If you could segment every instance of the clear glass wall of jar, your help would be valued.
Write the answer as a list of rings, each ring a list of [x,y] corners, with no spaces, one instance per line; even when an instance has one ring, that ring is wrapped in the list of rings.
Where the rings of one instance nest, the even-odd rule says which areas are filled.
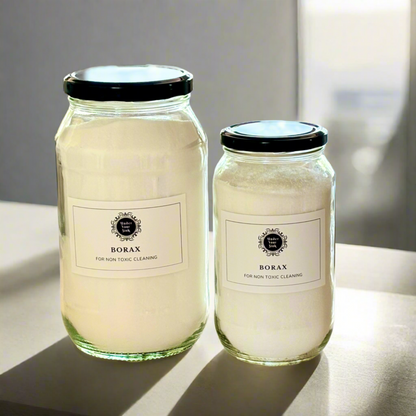
[[[192,88],[192,75],[178,68],[155,66],[99,67],[73,73],[64,79],[64,89],[70,95],[68,111],[56,135],[56,147],[61,267],[61,309],[66,328],[75,345],[85,353],[103,358],[131,361],[139,361],[170,356],[188,349],[195,343],[203,329],[207,318],[207,140],[200,124],[190,106],[190,92]]]
[[[223,156],[217,166],[214,177],[214,211],[216,300],[215,323],[221,342],[230,354],[242,360],[263,365],[280,365],[293,364],[313,358],[325,347],[331,335],[333,322],[335,208],[335,173],[323,153],[327,137],[326,129],[305,123],[274,121],[262,121],[232,126],[222,131]]]

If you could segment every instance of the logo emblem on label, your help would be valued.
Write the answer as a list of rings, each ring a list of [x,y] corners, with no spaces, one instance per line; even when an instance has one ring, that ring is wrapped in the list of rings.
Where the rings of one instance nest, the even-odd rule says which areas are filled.
[[[136,236],[142,231],[141,224],[141,220],[134,216],[132,212],[119,212],[113,221],[111,221],[111,232],[118,238],[122,241],[133,241]]]
[[[268,256],[279,256],[282,251],[287,247],[287,236],[282,233],[278,228],[267,228],[258,238],[258,248],[262,250]]]

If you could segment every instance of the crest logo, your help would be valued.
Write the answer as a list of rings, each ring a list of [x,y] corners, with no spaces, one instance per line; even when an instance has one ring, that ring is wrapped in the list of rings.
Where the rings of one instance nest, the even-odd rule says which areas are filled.
[[[262,250],[268,256],[279,256],[282,251],[287,247],[287,236],[282,233],[278,228],[267,228],[258,238],[258,248]]]
[[[142,231],[141,224],[141,220],[136,218],[132,212],[120,212],[111,223],[111,232],[118,238],[122,241],[133,241],[136,236]]]

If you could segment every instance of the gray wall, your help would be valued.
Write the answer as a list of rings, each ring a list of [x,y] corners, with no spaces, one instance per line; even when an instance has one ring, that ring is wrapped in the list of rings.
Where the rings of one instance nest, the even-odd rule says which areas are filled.
[[[415,118],[416,110],[416,0],[411,0],[411,39],[409,89],[409,104],[407,116],[407,159],[408,171],[406,186],[407,204],[407,237],[408,249],[416,252],[416,116]]]
[[[161,0],[155,1],[115,0],[0,0],[0,199],[43,204],[55,204],[56,197],[54,147],[54,136],[67,107],[66,97],[62,91],[62,78],[69,72],[94,65],[151,63],[175,65],[185,68],[194,74],[195,80],[192,105],[208,135],[210,143],[210,178],[216,164],[222,153],[218,134],[220,129],[230,124],[246,120],[275,118],[292,119],[296,117],[297,73],[296,0]]]

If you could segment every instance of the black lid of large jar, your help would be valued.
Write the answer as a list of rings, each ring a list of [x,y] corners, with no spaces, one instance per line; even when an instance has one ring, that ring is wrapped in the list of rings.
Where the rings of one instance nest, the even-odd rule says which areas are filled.
[[[293,121],[271,120],[265,120],[261,121],[254,121],[236,124],[226,128],[221,131],[221,144],[227,148],[237,150],[255,152],[294,152],[317,148],[324,146],[327,142],[327,137],[328,133],[326,129],[320,126],[310,123]]]
[[[93,67],[77,71],[67,75],[64,79],[63,89],[65,93],[74,98],[97,101],[149,101],[167,99],[188,94],[193,90],[193,75],[185,70],[176,67],[157,65],[139,65],[137,66],[105,66]]]

